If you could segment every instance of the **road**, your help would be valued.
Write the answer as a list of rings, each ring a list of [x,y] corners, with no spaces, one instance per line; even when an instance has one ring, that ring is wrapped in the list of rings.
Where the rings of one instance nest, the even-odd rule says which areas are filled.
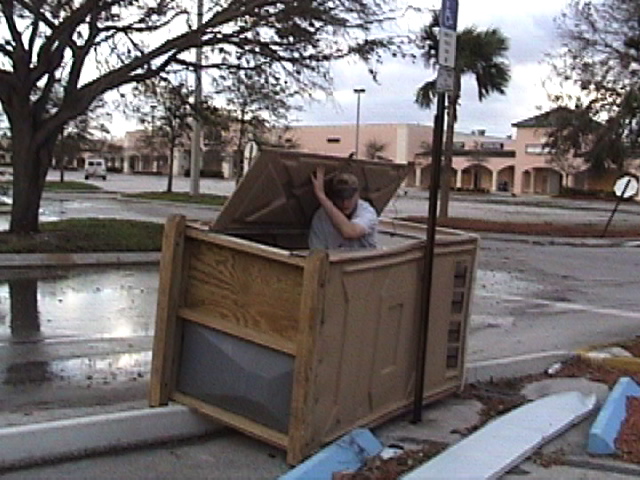
[[[157,291],[157,266],[150,267],[3,272],[0,278],[0,364],[2,368],[0,394],[1,421],[3,425],[28,422],[49,411],[67,409],[77,415],[77,409],[102,405],[105,409],[145,404]],[[638,297],[640,257],[637,248],[617,248],[609,246],[569,246],[530,242],[525,239],[498,239],[486,236],[481,241],[468,344],[467,362],[557,350],[572,350],[583,346],[628,338],[637,334],[640,323],[640,301]],[[610,205],[593,202],[569,203],[545,198],[517,199],[493,196],[454,197],[451,210],[472,211],[486,218],[512,217],[534,218],[538,221],[562,221],[569,213],[572,220],[606,219]],[[103,215],[163,221],[167,214],[177,212],[193,217],[211,219],[217,213],[212,209],[142,203],[125,203],[111,196],[100,198],[72,195],[47,197],[45,209],[59,201],[61,216]],[[139,190],[163,190],[165,178],[122,176],[110,176],[106,183],[113,190],[133,192],[135,180]],[[413,208],[427,208],[423,192],[415,192],[395,198],[392,206],[398,214],[406,214]],[[20,282],[28,303],[13,320],[10,305],[10,282]],[[232,182],[204,179],[202,191],[209,193],[229,193],[233,188]],[[627,222],[639,222],[638,205],[625,203],[623,214]],[[176,190],[187,186],[176,181]]]
[[[449,211],[452,216],[502,221],[527,222],[541,221],[578,224],[595,224],[604,227],[614,208],[614,203],[600,201],[557,199],[544,196],[530,196],[514,197],[502,194],[476,195],[453,193]],[[43,216],[51,220],[73,216],[86,216],[89,210],[93,216],[117,216],[127,218],[163,221],[169,213],[187,213],[192,219],[209,220],[216,214],[212,208],[189,208],[178,205],[163,205],[144,203],[127,203],[125,208],[115,195],[108,195],[99,202],[91,201],[96,195],[59,194],[53,195],[45,194],[43,202]],[[130,193],[144,191],[165,191],[167,178],[160,176],[111,174],[106,182],[99,180],[88,180],[93,184],[114,193]],[[400,190],[383,212],[384,216],[426,215],[428,208],[428,191],[413,188]],[[619,206],[613,221],[613,225],[640,225],[640,202],[625,202]],[[235,182],[228,180],[205,178],[200,181],[200,193],[230,195],[235,187]],[[172,191],[189,193],[189,178],[175,177]],[[81,172],[65,172],[66,180],[85,181]],[[58,172],[49,172],[48,181],[58,180]]]

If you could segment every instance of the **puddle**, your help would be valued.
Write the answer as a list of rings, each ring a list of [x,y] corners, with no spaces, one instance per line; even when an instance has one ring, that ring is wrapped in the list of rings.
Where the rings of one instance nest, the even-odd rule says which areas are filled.
[[[2,374],[2,385],[14,387],[52,382],[84,383],[88,386],[95,384],[107,384],[125,381],[135,381],[145,378],[150,370],[151,359],[152,353],[148,352],[127,353],[98,357],[85,357],[69,359],[48,361],[29,361],[10,364]]]
[[[131,268],[116,268],[112,267],[99,269],[38,270],[3,272],[0,281],[0,341],[5,340],[25,342],[61,337],[109,338],[153,335],[157,297],[158,274],[156,265]]]

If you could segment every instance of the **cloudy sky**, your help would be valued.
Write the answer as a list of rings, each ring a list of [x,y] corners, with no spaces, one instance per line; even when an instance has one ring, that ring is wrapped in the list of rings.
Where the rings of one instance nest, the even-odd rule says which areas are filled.
[[[566,0],[538,0],[534,2],[525,2],[509,0],[459,0],[458,30],[474,25],[481,29],[497,27],[510,39],[509,59],[511,64],[512,78],[506,95],[492,95],[480,103],[477,98],[477,90],[472,76],[463,78],[461,105],[456,130],[463,132],[484,128],[488,134],[503,136],[512,133],[511,123],[533,116],[550,107],[543,82],[548,76],[548,70],[544,62],[544,53],[553,50],[558,41],[555,31],[554,19],[566,5]],[[359,87],[367,89],[361,98],[360,123],[411,123],[432,124],[435,110],[420,110],[413,102],[416,89],[426,80],[434,77],[436,73],[425,68],[421,62],[414,64],[407,60],[398,59],[384,63],[381,68],[377,84],[371,79],[363,65],[344,62],[336,64],[334,68],[334,99],[307,105],[306,110],[297,114],[297,124],[316,125],[355,123],[356,115],[356,97],[352,88]],[[426,11],[424,15],[412,14],[406,21],[406,28],[415,32],[430,19]],[[439,2],[432,5],[439,8]],[[423,8],[426,4],[419,2]]]

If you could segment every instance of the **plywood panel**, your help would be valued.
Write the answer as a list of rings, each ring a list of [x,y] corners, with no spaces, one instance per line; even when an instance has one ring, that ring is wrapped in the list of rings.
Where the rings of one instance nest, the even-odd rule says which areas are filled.
[[[163,235],[163,244],[159,272],[158,302],[157,306],[149,396],[149,402],[151,406],[167,405],[174,378],[174,368],[178,346],[176,340],[178,331],[177,322],[177,311],[181,302],[183,271],[184,236],[186,220],[184,216],[172,215],[167,219]]]
[[[426,394],[439,389],[444,385],[461,379],[463,374],[466,328],[471,292],[470,284],[475,259],[472,255],[450,252],[443,253],[439,252],[434,258],[432,293],[425,373],[425,382],[424,387]],[[467,266],[465,278],[461,279],[456,268],[458,264]],[[458,341],[453,341],[449,331],[453,328],[458,329],[460,333]],[[462,280],[465,286],[459,285]]]
[[[419,259],[407,257],[404,253],[396,257],[396,264],[387,256],[383,265],[374,258],[368,268],[361,258],[356,266],[343,262],[332,264],[326,290],[323,319],[319,342],[316,382],[318,391],[323,393],[316,397],[316,413],[312,432],[321,438],[329,439],[344,427],[380,415],[405,403],[407,395],[411,390],[415,360],[415,331],[418,303],[416,298],[419,275]]]
[[[299,309],[302,286],[303,269],[297,266],[284,263],[218,245],[187,241],[187,247],[190,253],[188,266],[190,273],[186,287],[186,307],[201,310],[209,309],[223,322],[251,329],[258,333],[263,332],[290,342],[295,342],[297,338]]]
[[[310,427],[313,417],[318,413],[315,407],[314,396],[320,394],[316,389],[314,373],[315,361],[318,355],[317,342],[321,323],[323,316],[323,304],[328,266],[328,255],[326,251],[315,250],[308,258],[304,273],[303,292],[300,308],[300,326],[298,338],[298,347],[295,364],[294,377],[294,388],[291,403],[291,416],[287,454],[287,461],[292,464],[296,464],[304,458],[308,453],[321,446],[321,439],[313,435]]]

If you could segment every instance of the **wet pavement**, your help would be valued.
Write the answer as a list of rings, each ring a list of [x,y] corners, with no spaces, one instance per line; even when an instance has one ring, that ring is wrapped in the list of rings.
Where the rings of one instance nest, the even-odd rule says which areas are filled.
[[[69,416],[91,406],[145,407],[157,290],[157,265],[146,266],[0,271],[0,409],[2,426],[36,422],[46,410]],[[576,349],[585,345],[635,336],[640,318],[637,272],[640,265],[637,249],[600,247],[580,248],[509,243],[483,238],[481,245],[468,346],[468,362],[548,350]],[[102,195],[98,201],[72,195],[68,198],[46,198],[43,207],[51,217],[84,216],[83,212],[98,209],[99,215],[163,221],[168,213],[185,213],[191,218],[215,216],[213,209],[124,202],[113,196]],[[505,216],[505,212],[523,219],[533,211],[551,221],[559,221],[563,218],[607,220],[608,210],[588,203],[572,211],[561,203],[551,207],[546,199],[527,199],[527,206],[517,199],[489,199],[483,203],[471,197],[456,200],[451,206],[489,218]],[[226,434],[217,445],[233,446],[233,438],[250,444],[245,453],[261,455],[281,469],[281,462],[269,447],[236,434]],[[414,192],[412,196],[392,202],[392,208],[409,215],[414,207],[418,213],[425,206],[423,192]],[[623,211],[625,221],[636,222],[639,218],[635,204]],[[170,452],[168,457],[197,454],[195,448]],[[88,471],[95,471],[97,462],[93,459],[86,462]],[[183,461],[176,461],[176,472],[182,472]],[[85,463],[68,463],[72,470]],[[237,460],[243,458],[234,451],[230,456]],[[200,466],[200,457],[192,463]],[[137,473],[147,471],[143,465]]]
[[[169,214],[179,213],[198,220],[212,220],[220,209],[213,207],[121,200],[118,194],[145,191],[166,191],[167,178],[162,176],[111,174],[106,182],[95,180],[88,181],[102,188],[104,192],[72,193],[44,193],[41,205],[41,220],[48,221],[76,217],[112,217],[163,222]],[[453,216],[517,222],[549,222],[600,225],[604,228],[616,203],[588,200],[571,200],[532,195],[514,197],[506,194],[462,194],[453,192],[449,213]],[[428,208],[428,191],[414,188],[401,188],[384,211],[384,216],[426,215]],[[640,202],[623,202],[618,208],[611,225],[640,225]],[[200,182],[200,193],[229,195],[235,190],[235,181],[229,180],[202,178]],[[174,177],[173,192],[189,192],[189,178]],[[85,181],[81,172],[65,172],[65,180]],[[8,215],[0,213],[0,231],[8,227]],[[59,181],[59,172],[50,171],[48,181]]]
[[[158,265],[114,268],[64,268],[17,270],[4,270],[0,275],[0,343],[48,340],[64,338],[108,338],[148,336],[153,334],[153,322],[158,279]]]
[[[147,383],[157,294],[157,264],[144,267],[114,268],[86,268],[3,271],[0,275],[0,355],[4,394],[11,385],[24,387],[13,400],[4,403],[5,409],[28,404],[30,395],[43,401],[51,385],[71,384],[86,390],[77,397],[87,397],[87,404],[96,399],[94,393],[97,385],[116,393],[118,400],[144,398],[143,386]],[[636,293],[640,285],[636,274],[640,266],[636,249],[602,247],[582,248],[511,243],[484,237],[481,243],[468,346],[468,361],[477,361],[551,350],[573,349],[605,339],[616,339],[635,333],[640,307]],[[45,194],[42,205],[44,220],[83,216],[114,217],[163,222],[171,213],[181,213],[190,218],[213,220],[218,213],[218,208],[178,204],[124,200],[117,197],[120,192],[164,190],[166,178],[150,176],[113,175],[105,182],[99,180],[92,182],[113,192],[93,194]],[[492,219],[591,222],[605,222],[613,205],[601,202],[573,202],[545,197],[517,197],[494,195],[456,195],[451,202],[451,214]],[[426,209],[428,192],[413,189],[399,192],[384,213],[391,216],[422,214]],[[202,193],[230,194],[235,185],[231,180],[201,179]],[[640,205],[623,204],[614,222],[640,222]],[[188,179],[176,179],[175,191],[188,191]],[[121,387],[133,396],[119,397]],[[67,179],[82,180],[72,173],[66,174]],[[8,217],[0,214],[0,222]],[[54,405],[54,398],[45,400]]]
[[[6,413],[21,412],[30,415],[34,410],[119,402],[145,398],[151,359],[151,350],[157,294],[158,274],[157,265],[131,267],[3,270],[0,276],[0,410]],[[13,424],[28,420],[10,417],[3,418],[3,424]]]

